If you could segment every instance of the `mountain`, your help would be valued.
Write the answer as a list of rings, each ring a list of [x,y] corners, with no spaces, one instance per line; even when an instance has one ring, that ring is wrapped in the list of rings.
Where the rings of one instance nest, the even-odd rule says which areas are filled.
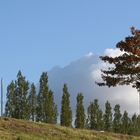
[[[138,95],[137,91],[129,86],[123,86],[111,88],[105,87],[98,87],[95,83],[95,81],[101,81],[101,74],[100,69],[102,68],[106,68],[107,66],[108,65],[100,61],[99,56],[92,54],[94,53],[88,53],[90,54],[84,56],[81,58],[77,60],[72,62],[66,66],[62,68],[58,66],[57,66],[53,68],[48,72],[49,80],[49,84],[50,88],[54,91],[55,95],[55,99],[60,109],[61,100],[62,94],[63,84],[66,83],[68,84],[69,91],[71,95],[71,102],[73,110],[75,110],[77,93],[82,92],[84,96],[84,100],[85,106],[86,108],[88,106],[90,102],[97,98],[99,101],[100,105],[104,110],[104,105],[107,100],[112,104],[112,108],[116,104],[120,104],[122,109],[122,111],[126,110],[131,114],[135,114],[133,113],[138,112],[138,103],[139,103],[138,99]],[[118,50],[109,49],[105,51],[105,54],[113,55],[119,54]]]

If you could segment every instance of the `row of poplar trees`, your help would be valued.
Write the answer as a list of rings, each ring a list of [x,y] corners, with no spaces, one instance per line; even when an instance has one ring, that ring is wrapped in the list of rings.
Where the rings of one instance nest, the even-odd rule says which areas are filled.
[[[29,84],[29,83],[22,74],[20,70],[17,75],[17,80],[13,81],[8,85],[7,90],[7,100],[5,108],[5,114],[7,117],[11,117],[13,118],[30,120],[35,121],[39,121],[49,123],[56,123],[57,121],[57,107],[54,101],[54,96],[53,92],[49,89],[48,84],[48,78],[47,73],[43,72],[40,78],[40,83],[38,92],[37,90],[34,84],[35,83]]]
[[[57,106],[54,101],[54,95],[53,91],[49,89],[48,82],[48,76],[46,72],[43,72],[40,78],[39,85],[39,89],[37,89],[35,85],[33,83],[31,84],[27,81],[20,71],[19,71],[17,75],[17,80],[13,81],[8,85],[7,90],[7,100],[5,108],[5,116],[20,119],[32,120],[33,121],[49,123],[56,124],[58,120],[57,117],[58,117],[58,113]],[[140,135],[140,117],[135,114],[130,119],[126,110],[122,115],[120,109],[120,105],[115,105],[114,110],[114,115],[112,112],[112,108],[108,100],[105,104],[105,113],[101,110],[97,99],[96,99],[92,102],[90,104],[87,109],[87,113],[85,112],[84,103],[84,97],[81,92],[77,96],[77,102],[76,109],[75,122],[74,126],[77,128],[86,129],[92,129],[100,131],[102,130],[107,131],[118,133],[131,134]],[[72,121],[73,123],[72,116],[72,110],[70,104],[70,94],[68,90],[68,88],[66,84],[64,84],[61,105],[60,120],[60,124],[63,126],[72,127]]]

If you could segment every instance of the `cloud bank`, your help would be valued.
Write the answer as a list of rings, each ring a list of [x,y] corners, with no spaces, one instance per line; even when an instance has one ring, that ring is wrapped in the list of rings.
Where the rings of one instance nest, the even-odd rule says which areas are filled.
[[[95,81],[97,81],[101,80],[101,74],[100,69],[102,68],[106,68],[107,64],[100,61],[99,56],[95,55],[91,52],[90,53],[81,58],[80,59],[73,62],[63,68],[58,67],[60,66],[55,67],[51,70],[48,72],[49,78],[49,84],[50,88],[54,91],[56,103],[58,104],[60,111],[60,108],[62,93],[63,84],[66,83],[68,84],[69,91],[71,95],[71,103],[73,110],[75,110],[77,93],[82,92],[84,96],[84,101],[86,109],[90,102],[94,100],[94,99],[98,99],[101,107],[104,111],[104,104],[108,99],[111,104],[113,108],[115,104],[119,104],[121,105],[121,109],[122,111],[126,110],[131,114],[138,113],[138,104],[139,104],[137,91],[129,86],[120,86],[111,88],[105,87],[100,87],[95,84]],[[123,52],[121,52],[117,49],[106,49],[104,55],[115,56],[119,55]]]

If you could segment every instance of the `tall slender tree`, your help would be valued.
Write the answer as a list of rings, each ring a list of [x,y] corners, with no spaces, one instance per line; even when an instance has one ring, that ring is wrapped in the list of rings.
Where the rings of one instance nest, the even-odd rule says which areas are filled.
[[[17,75],[16,88],[15,92],[17,100],[17,106],[16,104],[17,114],[19,116],[16,116],[20,119],[29,119],[29,111],[28,96],[29,85],[28,80],[27,82],[25,78],[22,74],[20,70]]]
[[[89,107],[88,108],[88,116],[89,128],[92,129],[98,130],[102,129],[102,123],[103,125],[102,118],[102,112],[99,108],[98,100],[96,99],[95,98],[94,102],[91,102]]]
[[[99,109],[97,120],[97,130],[103,130],[104,124],[103,117],[103,113],[101,109]]]
[[[94,103],[92,102],[91,101],[87,111],[88,116],[87,123],[87,127],[91,129],[94,129],[95,127],[95,116],[94,111],[95,113],[94,108]]]
[[[70,104],[70,92],[69,94],[67,84],[64,84],[63,91],[62,100],[61,105],[61,109],[60,122],[62,126],[66,126],[71,127],[72,125],[72,112]]]
[[[120,105],[118,104],[116,105],[115,105],[114,109],[114,113],[113,126],[113,130],[116,134],[117,133],[121,132],[121,118],[122,116],[120,110]]]
[[[138,115],[137,120],[137,135],[140,135],[140,115]]]
[[[54,102],[54,97],[53,92],[49,89],[48,82],[48,77],[47,72],[43,72],[40,78],[40,86],[37,102],[37,115],[36,117],[37,121],[40,121],[48,123],[56,123],[57,117],[56,119],[57,115],[57,107]]]
[[[124,113],[122,117],[122,123],[121,127],[122,129],[122,133],[127,134],[128,134],[130,127],[130,119],[129,119],[127,111],[124,111]]]
[[[43,72],[40,78],[40,79],[39,83],[40,81],[39,93],[37,99],[37,121],[47,122],[47,112],[46,114],[47,110],[47,106],[48,100],[47,96],[49,91],[48,84],[48,76],[46,72]]]
[[[79,93],[77,96],[77,100],[76,113],[75,127],[78,128],[84,128],[85,126],[85,112],[83,103],[84,95],[83,97],[82,93]]]
[[[30,115],[30,119],[33,121],[37,120],[36,119],[36,114],[37,102],[36,89],[35,85],[34,84],[33,82],[31,85],[31,87],[28,99],[29,101]]]
[[[111,131],[112,129],[112,109],[110,103],[107,101],[105,104],[105,108],[104,121],[104,130],[107,131]]]
[[[46,109],[46,118],[47,116],[46,121],[49,123],[56,124],[57,122],[57,114],[58,116],[57,111],[57,106],[54,102],[54,95],[52,91],[50,90],[48,94],[48,101]]]
[[[136,135],[138,131],[138,126],[137,128],[138,125],[137,120],[137,116],[138,115],[134,114],[131,119],[131,127],[130,125],[131,129],[130,132],[131,130],[131,134]]]
[[[16,88],[15,85],[14,81],[13,81],[8,85],[7,90],[7,96],[6,94],[7,98],[7,101],[5,107],[5,116],[8,117],[17,118],[16,113],[16,103],[15,88]]]

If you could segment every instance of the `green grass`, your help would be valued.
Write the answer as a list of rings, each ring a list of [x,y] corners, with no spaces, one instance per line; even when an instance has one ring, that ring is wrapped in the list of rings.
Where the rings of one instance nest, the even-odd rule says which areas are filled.
[[[103,133],[95,131],[87,130],[83,130],[71,128],[62,127],[58,125],[54,125],[41,123],[37,123],[21,120],[14,119],[8,118],[0,118],[0,140],[140,140],[140,137],[124,135],[111,133],[105,132]]]

